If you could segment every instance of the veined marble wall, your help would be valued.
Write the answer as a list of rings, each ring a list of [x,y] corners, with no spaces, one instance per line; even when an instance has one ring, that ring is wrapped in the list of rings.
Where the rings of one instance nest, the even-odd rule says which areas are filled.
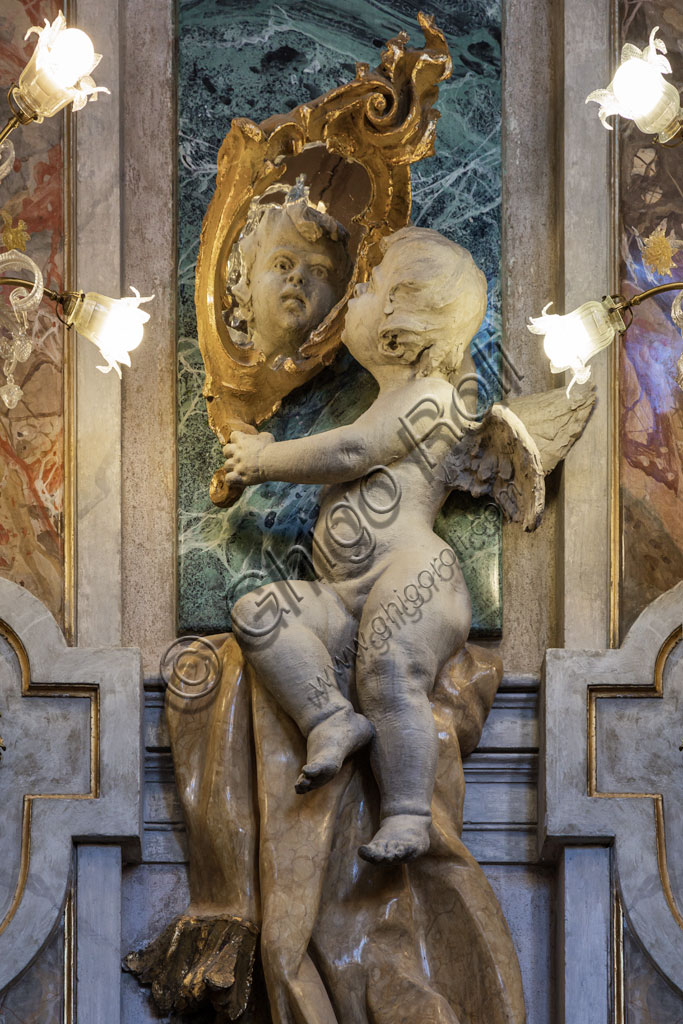
[[[64,621],[64,481],[65,465],[64,410],[64,329],[46,304],[33,323],[34,351],[27,362],[20,364],[15,375],[25,394],[15,409],[9,410],[0,402],[0,574],[23,585],[47,605],[59,622]],[[39,126],[20,127],[11,137],[17,154],[14,169],[0,184],[0,253],[12,248],[26,251],[41,266],[46,286],[62,290],[65,276],[64,119],[58,115]],[[2,0],[0,11],[0,89],[3,93],[16,81],[35,46],[35,36],[23,40],[30,25],[42,25],[45,18],[54,19],[63,5],[56,0]],[[2,301],[6,300],[10,289],[2,288]]]
[[[276,4],[269,0],[251,0],[239,6],[207,0],[180,0],[178,29],[179,161],[179,305],[178,326],[179,630],[206,633],[225,630],[241,578],[252,569],[262,572],[261,581],[277,578],[293,544],[309,545],[318,509],[319,487],[269,483],[248,490],[231,510],[216,510],[208,498],[208,484],[223,455],[208,426],[202,390],[204,372],[198,349],[193,297],[195,265],[202,219],[213,192],[218,149],[233,116],[247,116],[256,121],[291,108],[353,78],[355,60],[376,64],[385,41],[405,29],[416,47],[423,44],[415,16],[421,5],[411,0],[352,0],[341,7],[330,0]],[[489,308],[485,324],[472,346],[476,362],[490,379],[485,363],[496,366],[500,349],[500,9],[498,3],[479,0],[455,3],[439,0],[428,8],[447,37],[454,62],[453,78],[440,89],[436,156],[413,167],[413,222],[435,228],[469,248],[489,281]],[[457,551],[473,597],[473,633],[496,636],[501,630],[501,527],[498,509],[453,496],[436,525]],[[372,380],[347,354],[340,354],[335,364],[288,398],[276,416],[263,426],[279,439],[316,432],[351,421],[369,406],[375,394]]]
[[[620,363],[620,491],[622,524],[621,637],[646,605],[683,578],[683,392],[675,385],[676,363],[683,347],[680,331],[671,323],[670,308],[675,293],[667,293],[645,303],[634,311],[634,320],[622,343]],[[683,280],[683,169],[680,150],[653,146],[631,121],[621,121],[621,292],[628,296],[674,279]],[[659,37],[665,41],[673,72],[671,79],[679,88],[683,83],[683,9],[667,0],[650,0],[642,4],[622,0],[620,44],[629,41],[641,47],[646,45],[651,29],[659,24]]]

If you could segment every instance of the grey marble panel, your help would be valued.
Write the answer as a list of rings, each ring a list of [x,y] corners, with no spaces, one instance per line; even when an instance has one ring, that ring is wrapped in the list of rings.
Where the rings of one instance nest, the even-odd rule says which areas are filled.
[[[64,922],[60,921],[53,934],[29,968],[21,977],[0,994],[0,1024],[63,1024],[64,994],[64,959],[65,945]]]
[[[98,1024],[120,1024],[120,975],[121,895],[121,849],[117,846],[84,845],[78,847],[76,862],[76,1010],[78,1021],[92,1021]]]
[[[521,969],[528,1024],[548,1024],[553,1020],[555,943],[554,938],[554,910],[555,882],[553,870],[546,867],[503,864],[485,866],[485,873],[497,896],[514,940]]]
[[[479,749],[494,750],[524,750],[531,752],[538,750],[538,724],[537,695],[536,691],[526,692],[507,691],[501,688],[495,702],[495,714],[489,717],[485,725],[479,745]]]
[[[612,1024],[611,1003],[611,925],[612,891],[610,852],[607,847],[575,847],[564,849],[559,865],[558,906],[558,938],[559,990],[557,1024]]]
[[[683,846],[680,839],[680,807],[683,796],[680,745],[683,734],[683,660],[676,649],[665,666],[658,699],[655,683],[658,658],[666,641],[675,636],[683,621],[683,581],[647,607],[631,629],[620,649],[604,651],[550,650],[546,654],[542,775],[539,791],[540,839],[548,853],[559,844],[590,842],[614,843],[616,869],[624,908],[635,934],[653,961],[672,983],[683,991],[683,933],[680,910]],[[594,717],[589,716],[591,687],[596,687]]]
[[[537,765],[535,756],[523,754],[498,754],[475,753],[464,761],[467,786],[464,813],[465,824],[488,823],[496,825],[515,824],[536,824],[536,789]]]
[[[11,906],[19,878],[20,862],[16,854],[21,846],[22,826],[25,814],[24,797],[26,792],[60,795],[76,795],[88,792],[90,784],[90,699],[53,696],[35,696],[29,700],[21,697],[21,670],[16,653],[0,635],[0,706],[6,750],[1,768],[0,787],[3,809],[0,833],[0,863],[3,867],[0,883],[0,921],[4,919]],[[50,735],[50,743],[45,743],[45,735]]]
[[[102,374],[97,368],[102,356],[88,340],[79,337],[75,346],[76,497],[77,637],[82,646],[121,643],[121,385],[116,373]],[[79,0],[76,24],[90,35],[103,57],[97,76],[112,91],[78,115],[74,160],[76,265],[76,287],[116,298],[129,292],[128,283],[144,288],[143,281],[121,282],[120,129],[119,3],[106,0]]]
[[[567,313],[593,297],[599,299],[612,289],[612,214],[611,137],[585,102],[588,91],[610,81],[612,54],[612,8],[605,0],[564,0],[559,17],[563,19],[563,34],[556,41],[556,52],[564,79],[561,125],[562,165],[560,171],[563,187],[560,245],[563,256],[564,294],[547,296],[559,304],[552,311]],[[599,399],[579,444],[575,445],[565,461],[562,479],[563,572],[560,581],[563,616],[560,642],[569,647],[604,647],[609,641],[610,593],[610,381],[610,352],[604,351],[591,361],[592,375],[598,389]]]
[[[683,997],[665,979],[656,969],[649,958],[642,949],[625,921],[623,941],[624,979],[624,1024],[679,1024],[683,1018]]]

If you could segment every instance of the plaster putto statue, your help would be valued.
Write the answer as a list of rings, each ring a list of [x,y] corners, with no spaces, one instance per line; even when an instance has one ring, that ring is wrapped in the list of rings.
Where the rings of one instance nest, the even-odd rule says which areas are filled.
[[[152,986],[161,1009],[214,1006],[221,1021],[244,1018],[288,1024],[391,1024],[426,1019],[452,1024],[522,1024],[525,1018],[520,972],[509,931],[486,877],[460,840],[464,786],[461,758],[475,748],[503,672],[497,656],[467,643],[471,616],[469,595],[455,554],[433,531],[434,518],[452,487],[492,495],[508,517],[534,530],[544,509],[544,477],[581,431],[593,405],[590,393],[572,407],[563,390],[521,402],[528,420],[544,423],[535,438],[512,408],[495,404],[479,419],[460,400],[458,376],[464,353],[486,310],[486,281],[467,251],[430,229],[407,227],[384,239],[382,260],[348,304],[342,342],[379,383],[379,397],[355,423],[305,438],[275,442],[271,434],[234,432],[225,448],[227,481],[242,488],[268,479],[325,484],[314,540],[314,580],[279,581],[242,597],[233,608],[234,635],[221,640],[222,675],[218,692],[196,701],[172,694],[167,707],[177,779],[189,831],[192,904],[148,949],[128,957],[127,966]],[[269,1006],[260,1017],[249,995],[258,936]]]
[[[246,594],[234,605],[232,633],[209,638],[221,670],[215,688],[198,697],[177,684],[167,693],[167,718],[189,849],[190,906],[148,945],[125,959],[162,1011],[212,1013],[212,1020],[268,1024],[524,1024],[525,1013],[519,964],[507,925],[486,876],[461,840],[464,788],[462,758],[475,750],[503,673],[497,655],[469,643],[471,601],[454,551],[432,531],[435,517],[452,488],[492,497],[509,517],[533,531],[544,508],[544,478],[578,438],[594,404],[591,391],[555,392],[492,406],[480,416],[462,388],[464,361],[486,309],[486,280],[467,251],[432,230],[409,226],[409,164],[433,147],[435,84],[451,72],[446,43],[430,19],[420,18],[428,41],[424,51],[407,51],[405,36],[391,41],[374,73],[360,65],[356,81],[276,120],[232,126],[223,150],[242,153],[239,169],[219,158],[219,184],[205,223],[197,277],[197,301],[210,424],[222,442],[226,463],[214,477],[213,500],[226,505],[244,488],[268,480],[324,484],[308,580],[283,580]],[[376,380],[380,393],[354,424],[280,443],[256,429],[284,396],[330,361],[341,341]],[[311,137],[370,170],[374,187],[364,208],[344,224],[295,178],[287,187],[273,154],[295,140],[290,165],[311,154]],[[236,209],[248,211],[246,222],[237,227]]]
[[[376,378],[380,393],[370,409],[353,424],[305,438],[275,443],[271,434],[234,433],[225,448],[227,481],[245,486],[269,480],[325,484],[314,543],[316,582],[273,583],[238,600],[233,612],[233,628],[253,672],[307,738],[307,757],[295,786],[303,795],[334,778],[346,758],[371,742],[371,757],[381,799],[379,832],[359,852],[364,859],[380,863],[413,859],[428,850],[437,752],[436,730],[429,702],[440,669],[466,644],[471,622],[470,598],[454,552],[433,532],[434,519],[452,487],[467,488],[477,471],[485,470],[479,487],[501,498],[508,516],[535,526],[542,508],[543,472],[538,451],[519,418],[496,405],[481,424],[471,420],[451,383],[486,312],[486,280],[468,252],[432,230],[406,227],[383,241],[384,258],[349,302],[342,340],[356,360]],[[392,613],[395,631],[387,636],[387,619]],[[345,650],[356,654],[347,668]]]

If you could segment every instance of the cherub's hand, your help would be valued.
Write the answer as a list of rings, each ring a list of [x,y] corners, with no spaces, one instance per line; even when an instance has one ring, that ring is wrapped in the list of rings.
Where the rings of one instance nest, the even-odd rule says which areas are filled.
[[[261,482],[263,478],[259,466],[260,455],[264,448],[275,441],[272,434],[264,432],[255,434],[249,434],[238,431],[232,431],[229,443],[223,446],[223,452],[226,457],[225,468],[227,482],[246,486]]]

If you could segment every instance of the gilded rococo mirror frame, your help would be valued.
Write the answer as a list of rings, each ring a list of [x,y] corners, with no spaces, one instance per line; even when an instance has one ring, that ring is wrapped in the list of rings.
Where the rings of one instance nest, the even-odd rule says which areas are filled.
[[[440,83],[449,77],[453,68],[446,40],[431,16],[420,13],[417,18],[426,38],[423,49],[408,49],[408,35],[403,32],[387,42],[377,69],[357,63],[355,79],[310,102],[257,124],[246,118],[235,118],[218,154],[216,188],[203,222],[195,282],[195,296],[199,345],[206,372],[204,390],[210,426],[223,445],[235,429],[252,432],[278,409],[284,397],[332,361],[339,347],[346,306],[356,284],[366,280],[380,257],[379,240],[409,223],[411,205],[410,164],[433,154],[439,112],[434,107]],[[234,344],[228,325],[237,304],[228,280],[230,255],[243,230],[253,201],[294,175],[296,168],[312,162],[329,157],[352,168],[367,179],[364,206],[350,218],[354,268],[343,296],[292,357],[281,358],[276,366],[267,365],[264,355],[256,349],[246,350]],[[225,485],[223,470],[215,472],[210,491],[214,504],[228,506],[235,497]]]

